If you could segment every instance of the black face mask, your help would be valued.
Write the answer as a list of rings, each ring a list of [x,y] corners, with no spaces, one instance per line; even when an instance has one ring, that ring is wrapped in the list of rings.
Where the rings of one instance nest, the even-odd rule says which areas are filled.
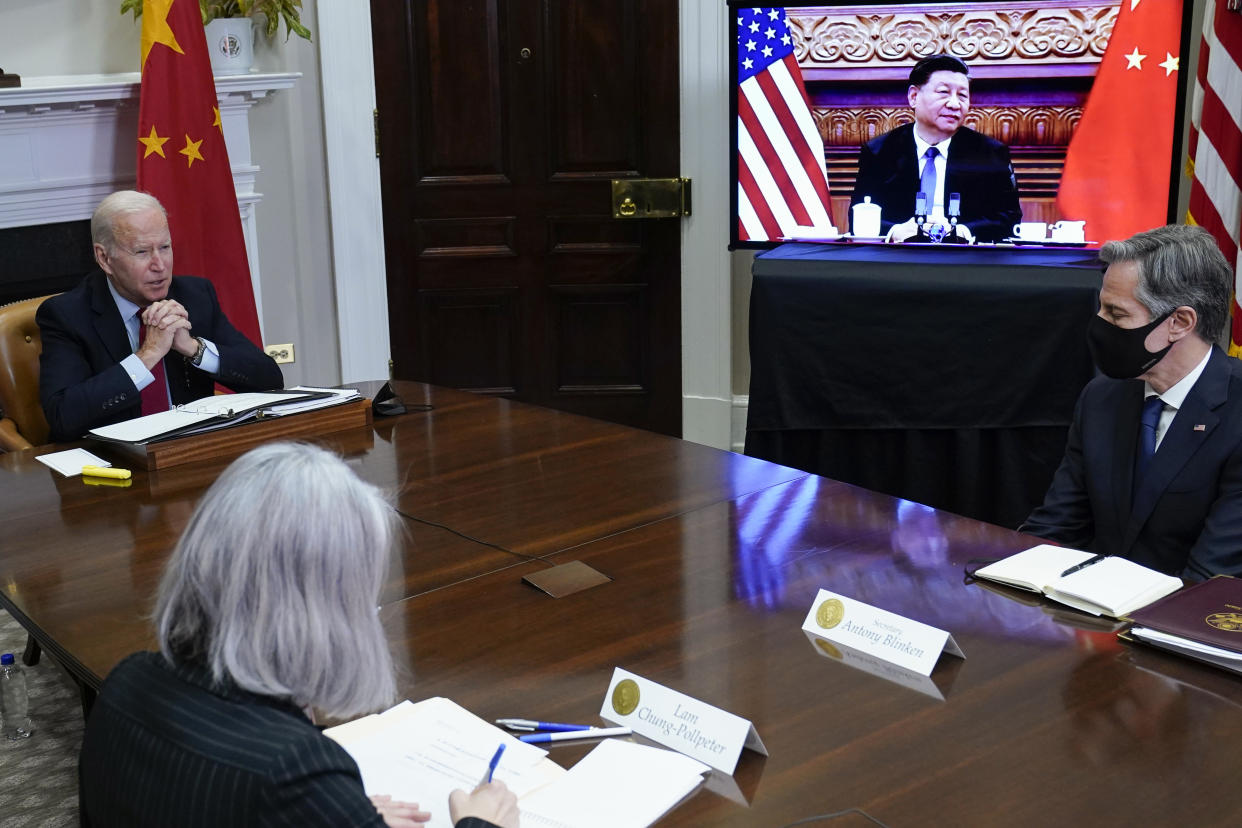
[[[1090,320],[1087,333],[1088,345],[1095,363],[1105,375],[1118,379],[1131,379],[1142,375],[1163,358],[1171,348],[1171,344],[1158,352],[1147,351],[1144,342],[1149,333],[1171,316],[1171,311],[1146,325],[1131,329],[1120,328],[1097,315]]]

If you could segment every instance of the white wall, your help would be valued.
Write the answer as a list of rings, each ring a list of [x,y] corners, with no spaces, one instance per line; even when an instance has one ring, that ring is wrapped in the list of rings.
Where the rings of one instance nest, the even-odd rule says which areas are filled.
[[[725,3],[706,0],[680,0],[680,27],[681,175],[692,179],[692,216],[682,219],[682,341],[683,437],[719,448],[729,448],[732,410],[732,298],[728,245],[729,163],[728,97],[730,93],[727,36],[730,24]]]
[[[117,12],[121,3],[108,0],[3,0],[0,4],[0,65],[6,72],[34,76],[131,72],[138,71],[138,24]]]
[[[285,42],[283,29],[272,44],[256,39],[256,65],[263,71],[301,72],[303,76],[294,87],[256,105],[252,111],[252,154],[261,171],[255,188],[265,196],[258,208],[265,339],[270,343],[295,343],[297,362],[283,366],[287,383],[331,384],[383,377],[341,377],[336,324],[335,281],[329,225],[326,165],[317,42],[309,43],[295,35]],[[304,0],[302,18],[315,33],[317,0]]]

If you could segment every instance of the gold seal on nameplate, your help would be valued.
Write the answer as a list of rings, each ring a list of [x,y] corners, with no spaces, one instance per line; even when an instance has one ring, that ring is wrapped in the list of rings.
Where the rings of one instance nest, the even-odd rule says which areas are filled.
[[[1242,613],[1228,612],[1222,612],[1209,615],[1205,620],[1207,624],[1222,631],[1235,632],[1242,632]]]
[[[616,685],[612,694],[612,707],[617,714],[624,716],[631,714],[638,706],[640,695],[639,688],[636,682],[630,679],[624,679]]]
[[[844,608],[843,603],[838,599],[832,598],[824,601],[819,607],[816,614],[816,620],[818,625],[823,629],[832,629],[840,623],[844,615]]]

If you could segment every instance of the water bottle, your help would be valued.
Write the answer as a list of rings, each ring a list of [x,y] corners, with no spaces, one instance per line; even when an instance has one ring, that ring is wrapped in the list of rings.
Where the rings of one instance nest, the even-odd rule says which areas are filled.
[[[28,696],[25,676],[11,653],[0,654],[0,714],[3,718],[3,733],[8,740],[15,740],[27,738],[31,735],[32,725],[28,716]]]

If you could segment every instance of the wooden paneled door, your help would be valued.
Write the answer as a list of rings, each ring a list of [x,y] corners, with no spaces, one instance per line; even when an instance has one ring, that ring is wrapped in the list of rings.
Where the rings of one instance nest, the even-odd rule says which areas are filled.
[[[676,435],[681,431],[680,334],[680,226],[677,219],[613,220],[609,186],[613,178],[672,177],[679,175],[678,3],[657,0],[371,0],[391,338],[396,377],[490,393]]]

